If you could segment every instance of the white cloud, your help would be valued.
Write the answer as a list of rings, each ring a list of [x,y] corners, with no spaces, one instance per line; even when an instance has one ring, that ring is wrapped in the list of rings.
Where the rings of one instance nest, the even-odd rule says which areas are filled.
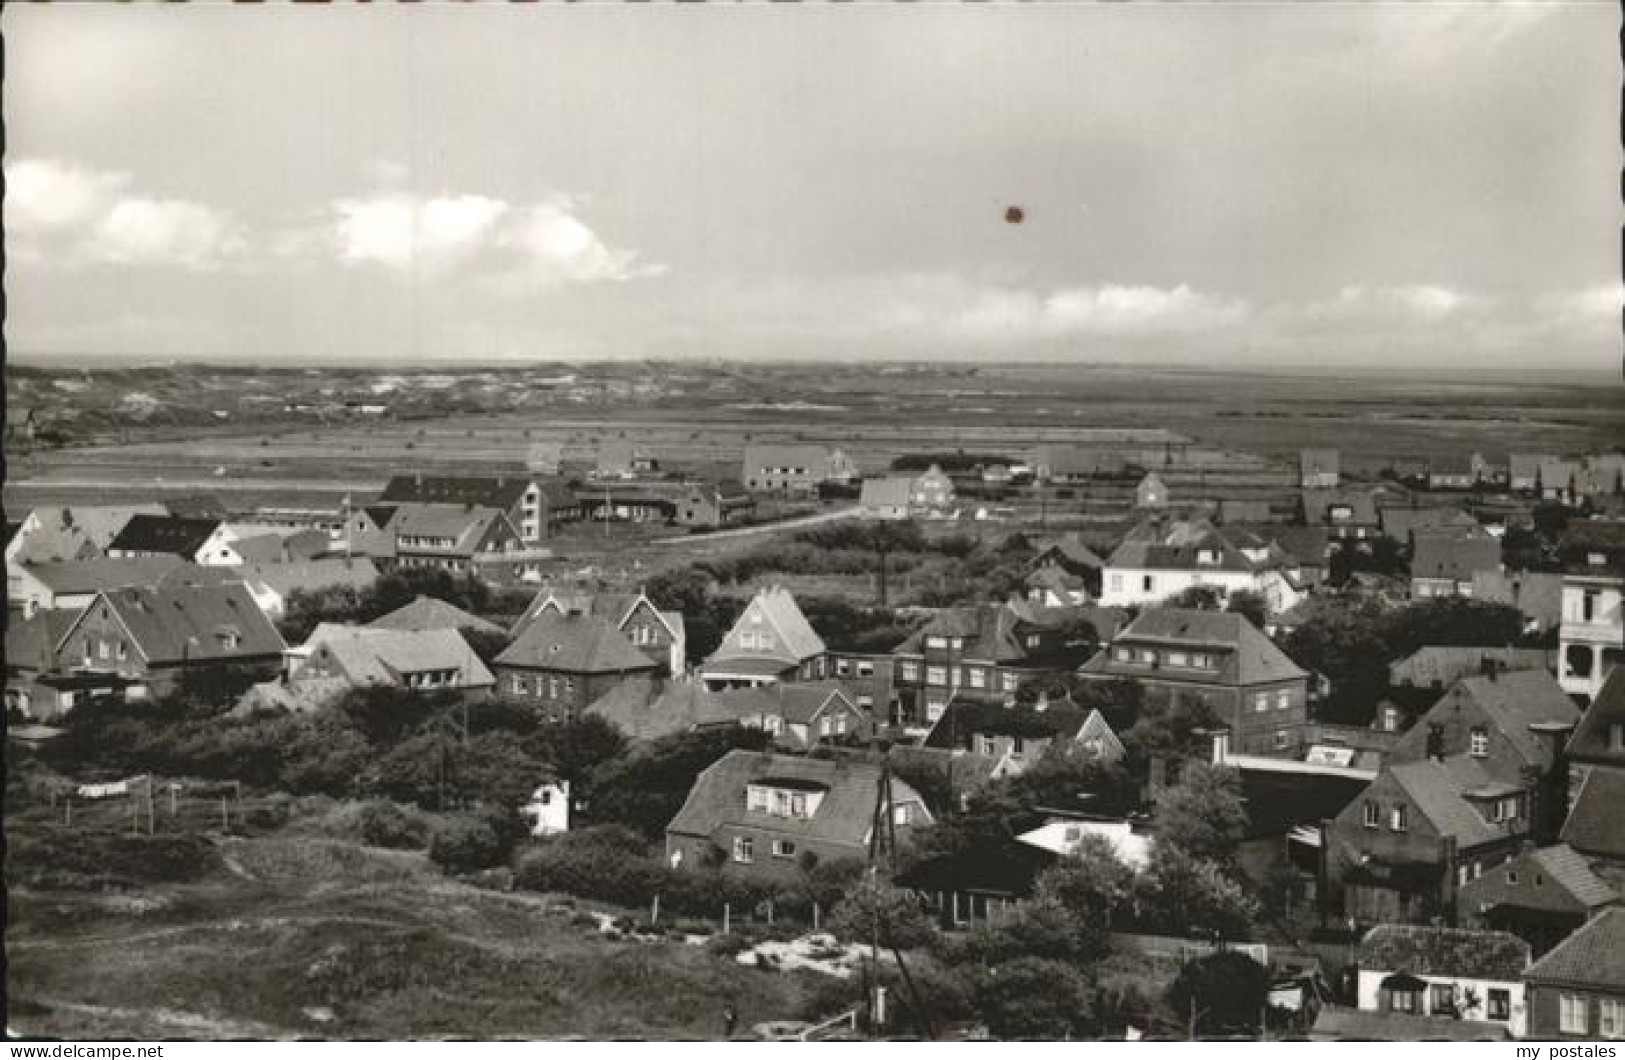
[[[501,200],[473,194],[424,198],[397,192],[335,202],[334,239],[340,258],[347,263],[377,265],[398,272],[418,270],[440,277],[462,272],[505,291],[518,291],[555,284],[621,280],[660,273],[662,267],[639,263],[637,252],[609,246],[576,215],[571,201],[561,198],[517,207]]]
[[[242,227],[230,214],[205,204],[177,199],[159,199],[131,192],[132,178],[128,173],[94,170],[50,159],[25,159],[6,166],[7,190],[5,209],[8,251],[20,259],[70,265],[153,265],[197,270],[213,267],[244,255],[248,244]]]

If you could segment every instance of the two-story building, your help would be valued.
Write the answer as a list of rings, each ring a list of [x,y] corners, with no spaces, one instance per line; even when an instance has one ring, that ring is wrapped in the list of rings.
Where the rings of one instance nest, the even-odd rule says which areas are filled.
[[[1207,587],[1226,595],[1240,590],[1259,594],[1272,614],[1288,610],[1302,598],[1306,589],[1291,558],[1276,545],[1241,527],[1216,527],[1206,519],[1166,521],[1151,518],[1132,529],[1104,565],[1101,602],[1108,606],[1140,606],[1160,603],[1192,587]]]
[[[1570,525],[1559,545],[1563,566],[1562,615],[1559,627],[1560,679],[1565,692],[1588,698],[1598,694],[1609,672],[1625,655],[1625,542],[1625,523],[1594,520]]]
[[[1501,569],[1500,542],[1482,530],[1466,534],[1444,533],[1420,533],[1416,536],[1410,565],[1412,598],[1420,600],[1441,597],[1472,596],[1475,580],[1479,575],[1499,573]]]
[[[1462,886],[1458,899],[1458,917],[1467,925],[1509,932],[1528,942],[1537,958],[1552,949],[1603,908],[1619,903],[1619,893],[1593,870],[1586,857],[1564,843],[1526,850]]]
[[[382,570],[407,569],[440,569],[456,575],[467,575],[496,580],[534,568],[539,557],[533,550],[527,550],[517,528],[503,511],[498,508],[449,504],[406,503],[395,506],[382,529],[392,541],[389,557],[374,557]]]
[[[1144,611],[1077,671],[1080,678],[1099,681],[1131,680],[1143,686],[1149,699],[1204,702],[1230,731],[1233,746],[1241,753],[1292,756],[1301,748],[1307,715],[1308,673],[1290,659],[1242,615],[1228,612],[1154,608]]]
[[[827,482],[851,482],[858,477],[857,468],[848,455],[841,449],[809,444],[757,444],[747,446],[743,455],[741,479],[746,489],[754,492],[777,493],[798,496],[814,496],[821,485]]]
[[[574,494],[563,481],[553,477],[535,477],[516,473],[512,475],[488,476],[426,476],[419,474],[394,476],[387,483],[379,499],[383,504],[426,504],[468,506],[497,509],[505,514],[525,545],[536,545],[547,539],[559,525],[579,518],[580,510]]]
[[[579,612],[562,613],[550,608],[539,612],[493,661],[499,696],[535,708],[547,722],[577,721],[584,709],[627,678],[653,675],[664,666],[634,645],[611,622],[594,614]]]
[[[1336,488],[1340,483],[1340,454],[1337,449],[1304,449],[1300,451],[1300,485],[1306,489]]]
[[[127,699],[157,698],[173,688],[185,672],[227,666],[262,671],[267,678],[279,672],[286,646],[277,630],[241,583],[207,584],[173,583],[160,587],[127,587],[100,592],[82,611],[57,645],[58,665],[66,672],[115,674],[128,683]]]
[[[533,599],[511,632],[517,640],[535,618],[545,613],[591,615],[605,620],[624,635],[631,644],[643,652],[667,674],[680,675],[686,670],[686,629],[684,617],[680,611],[658,609],[642,590],[636,593],[572,593],[543,588]]]
[[[812,864],[865,859],[881,807],[882,766],[871,759],[842,755],[827,759],[735,750],[700,772],[683,806],[666,830],[666,856],[671,867],[690,870],[717,865],[725,873],[766,881],[798,879]],[[914,829],[933,823],[931,815],[918,791],[892,776],[889,794],[891,821],[884,827],[895,830],[899,843],[907,842]]]

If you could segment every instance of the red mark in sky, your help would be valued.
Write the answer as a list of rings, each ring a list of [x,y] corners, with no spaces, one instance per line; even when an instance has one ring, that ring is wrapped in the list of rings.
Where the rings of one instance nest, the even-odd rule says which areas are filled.
[[[1007,223],[1014,224],[1019,224],[1023,222],[1025,215],[1024,210],[1019,206],[1012,205],[1007,208],[1005,212],[1004,218]]]

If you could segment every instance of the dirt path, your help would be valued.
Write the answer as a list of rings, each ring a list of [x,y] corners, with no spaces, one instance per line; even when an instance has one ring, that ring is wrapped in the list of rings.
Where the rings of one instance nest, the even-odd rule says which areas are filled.
[[[646,543],[655,546],[679,544],[703,545],[708,542],[771,533],[791,529],[798,529],[862,516],[865,511],[860,505],[771,523],[701,534],[696,534],[654,539]]]
[[[46,1032],[55,1013],[117,1021],[142,1027],[158,1026],[165,1035],[201,1039],[260,1039],[281,1040],[297,1037],[296,1032],[255,1021],[215,1018],[203,1014],[159,1008],[151,1009],[129,1009],[52,999],[30,998],[29,1002],[49,1010],[44,1016],[19,1017],[11,1022],[10,1032],[24,1036]]]

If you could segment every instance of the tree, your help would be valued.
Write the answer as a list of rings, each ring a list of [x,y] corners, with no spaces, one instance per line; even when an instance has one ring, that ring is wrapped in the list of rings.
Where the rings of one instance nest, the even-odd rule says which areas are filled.
[[[625,825],[643,833],[650,839],[659,838],[683,805],[699,773],[733,749],[761,750],[767,745],[768,735],[761,729],[734,726],[724,729],[710,729],[674,734],[661,738],[631,754],[607,760],[593,772],[589,785],[594,794],[582,813],[584,823]]]
[[[1095,1034],[1096,1026],[1089,981],[1073,964],[1024,956],[995,966],[978,976],[973,996],[977,1011],[995,1038],[1007,1040],[1051,1040]]]
[[[1252,590],[1237,590],[1229,594],[1225,604],[1225,611],[1242,615],[1253,625],[1261,629],[1266,625],[1268,618],[1268,605],[1262,594]]]
[[[1193,761],[1184,768],[1178,782],[1158,792],[1155,798],[1154,816],[1158,846],[1169,845],[1193,857],[1227,865],[1233,862],[1237,848],[1246,835],[1247,821],[1241,794],[1239,773],[1236,769]]]
[[[1270,973],[1268,968],[1242,953],[1227,950],[1186,963],[1170,987],[1167,1001],[1174,1012],[1184,1015],[1194,1036],[1221,1034],[1258,1034],[1268,999]]]
[[[1091,934],[1080,948],[1098,950],[1104,947],[1105,937],[1117,922],[1132,917],[1136,888],[1135,871],[1122,862],[1109,842],[1098,836],[1087,836],[1070,853],[1040,875],[1036,884],[1036,898],[1039,903],[1052,903],[1069,911],[1081,929]]]
[[[625,753],[627,745],[624,735],[611,723],[598,715],[588,715],[577,720],[538,729],[527,748],[550,764],[559,778],[569,782],[577,798],[587,798],[590,779],[596,770]]]
[[[842,940],[855,943],[867,943],[877,939],[880,946],[897,951],[920,947],[935,939],[935,929],[913,893],[879,880],[871,873],[848,892],[832,911],[826,923],[829,931]]]
[[[1259,913],[1258,902],[1217,863],[1192,857],[1172,845],[1159,842],[1153,846],[1151,860],[1139,888],[1139,911],[1146,926],[1162,933],[1185,936],[1192,935],[1237,938],[1247,937]]]
[[[1163,607],[1197,610],[1219,610],[1224,602],[1224,591],[1213,586],[1201,585],[1193,585],[1167,598],[1163,603]]]

